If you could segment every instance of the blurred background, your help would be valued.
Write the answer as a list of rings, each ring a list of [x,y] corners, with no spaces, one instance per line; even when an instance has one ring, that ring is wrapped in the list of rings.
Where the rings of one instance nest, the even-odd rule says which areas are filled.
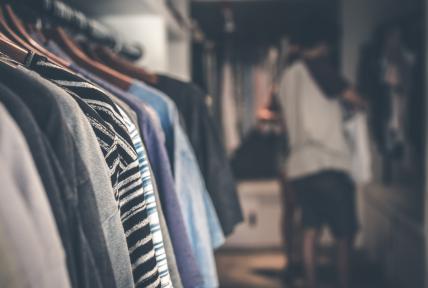
[[[221,286],[234,288],[305,287],[301,248],[303,236],[299,205],[287,211],[279,173],[286,143],[273,102],[293,44],[293,37],[298,38],[302,20],[315,15],[320,15],[335,25],[332,58],[338,70],[348,81],[364,91],[369,91],[377,72],[372,70],[382,59],[382,48],[389,32],[395,27],[402,29],[400,44],[411,59],[407,80],[411,92],[406,96],[405,137],[401,144],[406,152],[384,152],[382,140],[377,138],[379,126],[376,119],[387,107],[376,102],[370,93],[362,93],[369,103],[370,179],[358,185],[356,196],[359,230],[355,243],[352,270],[355,287],[394,287],[411,288],[424,287],[427,257],[425,247],[428,223],[425,219],[425,166],[424,139],[427,135],[425,127],[425,73],[427,66],[425,59],[425,0],[169,0],[102,0],[74,0],[67,3],[111,27],[124,39],[139,43],[143,48],[143,56],[136,62],[152,70],[195,82],[209,94],[206,100],[221,132],[238,183],[239,195],[245,219],[216,255]],[[335,279],[334,252],[335,242],[326,228],[320,239],[319,266],[321,287],[334,287]],[[288,271],[290,254],[294,252],[292,272]],[[284,221],[293,226],[287,235]],[[294,242],[291,251],[287,246],[287,239]]]
[[[281,102],[283,76],[292,63],[309,26],[315,29],[318,22],[311,23],[311,18],[322,19],[330,24],[328,31],[320,30],[329,39],[331,67],[363,98],[366,121],[362,134],[354,141],[360,150],[353,155],[360,164],[361,179],[355,179],[356,215],[359,224],[351,255],[351,287],[366,288],[412,288],[427,287],[428,257],[425,246],[428,242],[428,217],[426,177],[426,124],[427,94],[426,87],[428,62],[425,58],[427,1],[421,0],[119,0],[69,0],[64,2],[106,25],[122,40],[138,45],[135,63],[152,71],[195,83],[206,92],[205,103],[217,125],[236,179],[244,220],[227,239],[226,244],[216,251],[216,260],[221,288],[255,288],[306,287],[304,260],[302,255],[304,232],[301,207],[289,191],[288,180],[283,167],[290,150],[290,143],[284,123],[284,108]],[[336,241],[329,228],[322,228],[316,262],[320,287],[336,287]],[[388,60],[399,58],[390,68]],[[388,51],[398,51],[391,58]]]

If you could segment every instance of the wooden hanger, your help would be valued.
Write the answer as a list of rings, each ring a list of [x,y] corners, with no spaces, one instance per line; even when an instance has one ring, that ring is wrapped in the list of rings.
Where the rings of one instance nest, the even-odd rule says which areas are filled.
[[[4,36],[16,45],[17,45],[26,50],[31,51],[33,50],[31,46],[21,39],[10,27],[5,18],[3,12],[3,10],[0,6],[0,29],[4,32]]]
[[[10,5],[6,4],[4,7],[4,11],[8,16],[13,27],[17,33],[18,36],[29,44],[34,50],[43,55],[52,61],[62,66],[69,67],[71,63],[53,54],[47,50],[43,47],[29,35],[24,26],[22,22],[15,13]]]
[[[27,26],[27,30],[30,31],[31,35],[36,35],[37,38],[38,36],[38,40],[35,40],[39,43],[48,43],[48,40],[46,36],[41,29],[36,28],[36,27],[34,24],[30,23]]]
[[[80,48],[67,34],[62,28],[56,27],[51,32],[53,38],[65,51],[75,61],[84,68],[96,74],[112,84],[126,91],[133,84],[133,79],[114,70],[100,63],[89,58]]]
[[[27,60],[31,50],[25,48],[27,47],[21,45],[10,39],[10,35],[9,32],[12,32],[7,25],[7,23],[4,18],[4,16],[0,7],[0,29],[6,33],[0,32],[0,51],[8,56],[12,59],[22,64],[25,64]]]
[[[101,46],[97,46],[94,51],[99,59],[106,64],[113,67],[117,70],[129,76],[148,83],[151,84],[156,84],[158,80],[156,75],[147,71],[144,69],[135,65],[135,64],[119,56],[109,49]]]
[[[45,55],[35,49],[14,32],[12,28],[9,25],[5,18],[4,11],[2,7],[0,7],[0,28],[4,33],[3,35],[5,54],[17,61],[24,64],[28,56],[29,51],[33,51],[38,52],[43,55]],[[7,50],[10,54],[6,53]],[[25,52],[25,57],[24,55]]]
[[[22,64],[24,64],[26,61],[29,54],[29,52],[15,44],[11,41],[1,32],[0,33],[0,52],[7,55],[8,56],[14,60]]]

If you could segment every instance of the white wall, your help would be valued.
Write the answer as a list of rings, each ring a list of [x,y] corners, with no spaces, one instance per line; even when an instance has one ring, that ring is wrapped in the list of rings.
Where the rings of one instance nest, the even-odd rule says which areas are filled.
[[[125,0],[120,4],[116,1],[111,1],[111,9],[102,8],[102,11],[94,11],[93,16],[116,31],[120,38],[130,42],[136,42],[141,44],[144,48],[144,54],[138,63],[150,71],[168,74],[172,76],[186,80],[190,80],[191,74],[191,39],[189,33],[175,19],[168,9],[164,0]],[[174,0],[174,4],[185,19],[189,17],[190,13],[189,0]]]
[[[191,35],[187,31],[183,31],[179,37],[172,36],[171,34],[170,38],[168,50],[169,58],[169,70],[170,74],[187,81],[191,79]],[[188,19],[189,19],[190,15],[190,5],[189,1],[185,0],[174,0],[174,4],[182,15]]]
[[[168,59],[169,71],[168,69],[169,74],[173,75],[178,78],[182,80],[187,81],[191,80],[191,49],[190,40],[187,40],[189,36],[185,36],[187,39],[170,40],[168,48]]]
[[[140,43],[144,48],[144,56],[139,60],[138,64],[152,71],[165,73],[169,71],[168,52],[168,39],[165,19],[157,15],[140,15],[105,15],[100,18],[100,20],[110,26],[119,34],[121,38],[127,41]]]

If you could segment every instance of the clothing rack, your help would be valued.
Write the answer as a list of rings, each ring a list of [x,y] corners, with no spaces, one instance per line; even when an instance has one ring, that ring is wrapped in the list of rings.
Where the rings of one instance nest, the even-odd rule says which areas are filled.
[[[118,39],[111,31],[111,30],[101,23],[95,20],[89,18],[83,13],[69,6],[63,2],[55,0],[8,0],[9,3],[14,4],[25,5],[37,11],[42,15],[59,24],[79,32],[96,42],[109,47],[129,59],[136,60],[143,56],[143,48],[140,44],[134,43],[124,43]]]
[[[166,3],[167,7],[177,23],[180,25],[181,29],[185,30],[186,32],[190,34],[193,40],[198,43],[202,43],[207,46],[210,46],[214,43],[208,39],[196,20],[191,18],[190,19],[184,16],[177,8],[174,4],[174,0],[167,0]]]

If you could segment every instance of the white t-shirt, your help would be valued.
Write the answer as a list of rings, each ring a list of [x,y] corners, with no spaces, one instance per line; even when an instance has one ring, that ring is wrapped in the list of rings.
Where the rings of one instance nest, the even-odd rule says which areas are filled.
[[[342,109],[338,100],[327,98],[323,93],[310,74],[307,68],[303,62],[298,61],[286,70],[282,78],[279,94],[290,143],[290,154],[285,164],[286,173],[290,179],[304,177],[325,170],[337,170],[347,172],[351,172],[351,157],[349,149],[344,133]]]

